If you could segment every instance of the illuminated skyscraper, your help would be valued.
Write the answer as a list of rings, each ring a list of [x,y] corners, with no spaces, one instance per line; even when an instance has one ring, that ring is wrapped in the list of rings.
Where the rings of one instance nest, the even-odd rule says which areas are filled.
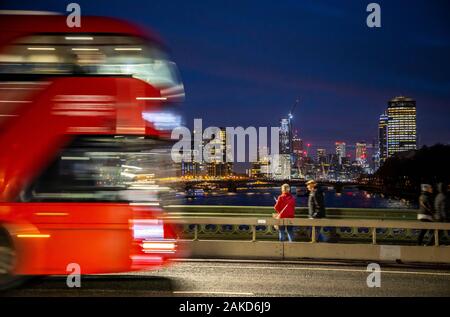
[[[219,135],[214,137],[209,143],[212,145],[216,143],[220,150],[217,154],[214,147],[212,147],[211,152],[211,157],[214,158],[211,163],[207,163],[208,176],[217,177],[224,177],[232,175],[232,162],[226,162],[226,153],[230,146],[226,141],[226,128],[220,128]]]
[[[336,154],[338,158],[338,161],[339,165],[342,165],[342,158],[345,158],[346,156],[346,143],[344,142],[337,142],[335,143],[336,149]]]
[[[292,142],[292,173],[294,178],[301,178],[302,176],[302,171],[301,171],[305,155],[303,149],[303,141],[298,135],[298,131],[296,130],[293,137]]]
[[[416,103],[413,99],[405,97],[397,97],[389,101],[386,113],[388,117],[387,140],[387,158],[398,152],[413,150],[417,149],[416,112]]]
[[[378,162],[376,162],[378,167],[382,165],[384,163],[388,156],[387,146],[388,146],[387,138],[388,134],[388,117],[386,113],[385,113],[380,116],[379,120],[378,129],[378,149],[377,158]]]
[[[277,166],[275,174],[275,178],[284,179],[290,179],[292,171],[292,161],[293,163],[292,154],[292,137],[291,118],[284,118],[280,120],[279,143],[279,154],[274,158],[274,162]]]
[[[196,151],[196,149],[191,149],[193,150],[188,150],[190,158],[188,161],[186,161],[182,160],[181,165],[181,176],[188,177],[188,176],[192,177],[196,177],[200,176],[200,171],[201,163],[197,162],[194,161],[194,151]],[[194,141],[192,138],[191,143],[191,148],[195,147],[194,146]]]
[[[367,146],[365,142],[359,142],[357,143],[356,144],[356,150],[355,157],[358,164],[363,167],[367,164]]]
[[[279,154],[292,154],[292,132],[291,128],[290,119],[286,118],[284,118],[280,120],[279,142]]]
[[[299,138],[297,134],[294,134],[294,136],[292,140],[292,144],[293,154],[297,156],[301,156],[304,154],[303,149],[303,140],[300,138]]]
[[[268,178],[271,176],[270,165],[270,156],[268,153],[269,151],[267,146],[263,146],[258,148],[258,161],[254,163],[252,163],[252,169],[251,167],[249,176],[259,178]]]
[[[326,154],[326,150],[322,148],[318,148],[320,149],[317,149],[317,162],[320,164],[325,164],[327,160]]]
[[[206,176],[208,171],[206,164],[202,161],[198,161],[195,159],[199,157],[199,152],[203,152],[204,142],[202,142],[196,146],[195,142],[193,137],[191,140],[191,150],[187,150],[189,154],[188,154],[191,158],[187,161],[182,160],[181,165],[181,176],[188,177],[199,177]]]

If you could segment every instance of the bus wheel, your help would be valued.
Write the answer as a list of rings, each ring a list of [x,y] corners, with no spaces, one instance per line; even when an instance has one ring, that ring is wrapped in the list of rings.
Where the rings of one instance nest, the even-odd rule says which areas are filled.
[[[14,265],[15,265],[16,254],[13,243],[9,234],[7,230],[1,227],[0,228],[0,291],[8,289],[13,287],[19,285],[22,280],[22,278],[13,274]]]

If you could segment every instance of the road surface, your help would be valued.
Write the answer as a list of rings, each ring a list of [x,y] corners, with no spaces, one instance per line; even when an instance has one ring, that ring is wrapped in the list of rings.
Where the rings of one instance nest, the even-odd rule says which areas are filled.
[[[2,294],[4,296],[167,296],[235,296],[239,297],[252,296],[415,296],[450,296],[450,270],[406,267],[401,266],[381,268],[381,288],[368,288],[366,281],[369,274],[364,265],[314,262],[301,262],[297,263],[216,261],[190,261],[180,262],[169,268],[144,272],[108,275],[82,276],[80,289],[71,289],[66,287],[66,277],[48,277],[31,280],[20,287]]]

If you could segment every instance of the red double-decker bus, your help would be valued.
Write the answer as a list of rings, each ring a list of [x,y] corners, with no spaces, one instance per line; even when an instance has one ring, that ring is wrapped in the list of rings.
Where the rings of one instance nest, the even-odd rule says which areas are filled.
[[[170,144],[167,137],[170,129],[178,124],[178,117],[169,107],[185,95],[174,63],[167,56],[165,46],[157,37],[129,23],[114,19],[98,17],[83,17],[81,28],[68,28],[65,16],[51,15],[7,15],[0,15],[0,287],[7,287],[25,275],[68,274],[72,264],[78,265],[82,274],[121,272],[165,265],[178,252],[172,229],[160,219],[164,202],[171,197],[175,170],[170,157]]]

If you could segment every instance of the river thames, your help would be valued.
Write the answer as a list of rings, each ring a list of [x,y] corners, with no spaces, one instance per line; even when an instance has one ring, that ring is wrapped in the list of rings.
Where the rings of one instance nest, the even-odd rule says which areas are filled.
[[[227,205],[250,206],[273,206],[275,201],[273,198],[279,196],[280,190],[277,186],[272,188],[239,189],[235,192],[229,192],[226,190],[196,191],[195,195],[189,198],[183,197],[183,203],[187,205]],[[382,195],[371,193],[353,188],[351,189],[344,189],[340,194],[331,188],[323,188],[325,196],[325,201],[326,207],[343,208],[375,208],[398,209],[412,209],[417,208],[417,203],[404,200],[386,197]],[[297,207],[306,207],[308,197],[303,193],[296,196]],[[296,193],[295,188],[291,192]]]

